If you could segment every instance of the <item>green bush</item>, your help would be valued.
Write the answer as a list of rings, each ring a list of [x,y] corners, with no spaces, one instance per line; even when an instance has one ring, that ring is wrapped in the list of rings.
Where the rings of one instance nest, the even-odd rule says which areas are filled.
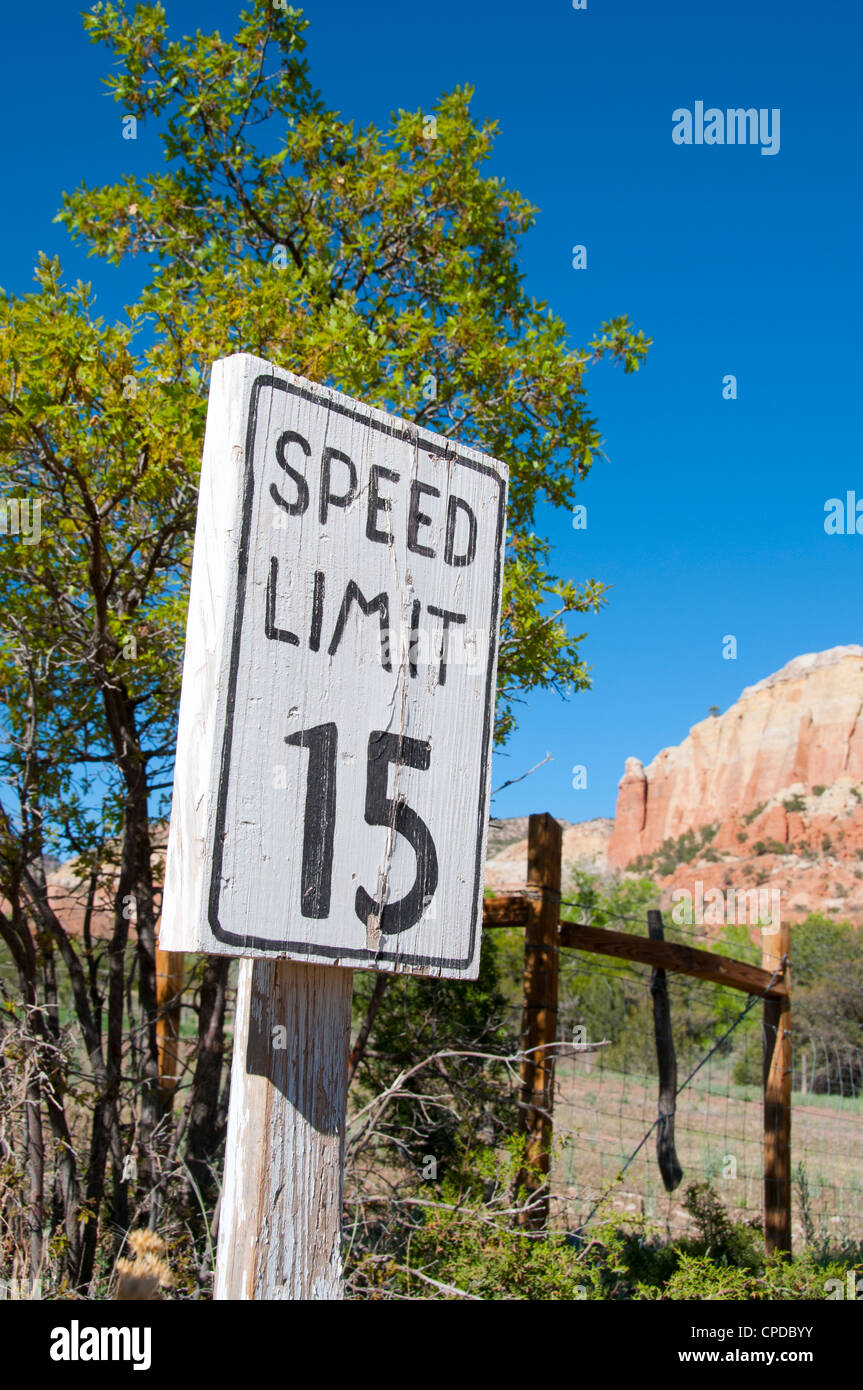
[[[600,1069],[635,1069],[653,1076],[657,1066],[649,968],[613,958],[603,958],[599,970],[595,958],[586,953],[565,951],[561,956],[558,1024],[560,1038],[571,1037],[574,1026],[585,1026],[588,1041],[609,1041],[612,1045],[601,1052]],[[646,936],[647,909],[658,906],[659,889],[648,879],[606,877],[602,879],[578,869],[571,876],[563,917],[636,935]],[[724,1031],[739,1013],[743,1003],[736,991],[721,987],[709,990],[690,976],[669,972],[668,985],[679,1066],[689,1065]],[[759,958],[745,927],[724,926],[712,944],[721,953],[752,962]],[[691,930],[676,924],[668,912],[664,918],[665,939],[692,945]],[[731,1043],[722,1046],[727,1053]]]
[[[775,839],[757,840],[753,846],[753,852],[756,856],[760,856],[770,854],[776,854],[783,855],[789,853],[789,848],[786,844]]]
[[[356,1297],[521,1300],[713,1300],[746,1301],[825,1299],[827,1279],[845,1279],[848,1270],[859,1264],[861,1251],[804,1253],[792,1259],[765,1256],[758,1223],[732,1223],[716,1194],[705,1183],[690,1186],[684,1203],[693,1220],[694,1235],[674,1242],[663,1241],[643,1219],[623,1222],[613,1218],[597,1224],[582,1236],[528,1233],[514,1227],[505,1215],[521,1153],[516,1143],[497,1156],[487,1151],[464,1155],[465,1164],[458,1177],[448,1177],[435,1187],[434,1199],[408,1225],[397,1254],[358,1256],[348,1274]]]

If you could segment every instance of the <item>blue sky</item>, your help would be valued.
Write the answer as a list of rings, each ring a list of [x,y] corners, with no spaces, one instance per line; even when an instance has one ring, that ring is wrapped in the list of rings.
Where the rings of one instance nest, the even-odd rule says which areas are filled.
[[[636,377],[602,367],[591,377],[591,400],[604,434],[609,462],[597,462],[579,497],[588,509],[588,530],[575,532],[567,516],[543,514],[559,573],[613,584],[607,609],[582,623],[595,687],[565,703],[553,693],[537,695],[522,710],[520,730],[495,768],[495,786],[551,753],[553,761],[493,802],[498,816],[547,810],[570,821],[611,814],[626,755],[650,759],[662,746],[680,741],[712,704],[724,709],[749,685],[800,653],[862,640],[858,610],[863,537],[825,535],[825,499],[863,488],[860,459],[861,159],[861,14],[847,3],[642,4],[592,0],[579,12],[566,0],[539,0],[531,5],[477,0],[406,6],[402,0],[309,0],[308,50],[312,79],[331,105],[361,123],[385,121],[396,107],[429,110],[441,92],[463,82],[475,86],[475,114],[499,120],[501,131],[490,168],[541,209],[522,256],[529,292],[548,301],[567,322],[574,345],[585,343],[604,318],[626,313],[655,340],[647,364]],[[110,316],[135,292],[134,273],[87,261],[52,221],[63,189],[154,169],[160,156],[156,139],[121,140],[120,111],[101,86],[108,54],[85,41],[76,4],[47,3],[6,9],[0,94],[5,182],[0,283],[14,292],[28,290],[37,251],[60,252],[68,274],[92,278]],[[700,100],[713,107],[780,108],[781,148],[773,157],[752,146],[677,146],[671,141],[672,111]],[[232,30],[239,4],[227,0],[165,0],[173,27]],[[587,270],[572,269],[571,247],[587,245]],[[738,399],[721,398],[725,374],[737,376]],[[737,660],[721,658],[725,634],[738,638]],[[587,767],[587,788],[571,789],[574,764]]]

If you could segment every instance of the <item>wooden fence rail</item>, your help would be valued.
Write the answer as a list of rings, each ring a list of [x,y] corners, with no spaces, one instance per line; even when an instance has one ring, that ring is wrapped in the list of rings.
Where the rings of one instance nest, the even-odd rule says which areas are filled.
[[[612,956],[691,976],[771,999],[780,999],[787,993],[784,977],[769,988],[773,972],[723,955],[673,942],[636,937],[622,932],[575,923],[562,923],[560,927],[560,942],[564,946]]]

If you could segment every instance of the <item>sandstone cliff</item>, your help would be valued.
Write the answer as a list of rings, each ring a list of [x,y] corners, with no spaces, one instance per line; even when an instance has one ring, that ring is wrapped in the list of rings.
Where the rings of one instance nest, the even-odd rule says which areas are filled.
[[[608,870],[607,849],[614,822],[606,817],[570,825],[562,821],[562,861],[564,868],[583,867],[594,873],[604,873]],[[490,850],[486,865],[486,888],[509,889],[521,887],[526,883],[528,841],[526,836],[527,818],[522,821],[501,821],[501,826],[522,826],[522,838],[512,839],[493,858]]]
[[[564,865],[579,863],[597,873],[626,870],[652,877],[661,886],[663,906],[670,906],[672,890],[684,888],[694,897],[718,889],[779,891],[782,913],[796,919],[811,911],[832,912],[863,924],[863,647],[854,645],[797,657],[779,671],[747,689],[724,714],[697,723],[679,746],[662,750],[646,768],[637,758],[627,758],[619,789],[615,821],[595,820],[564,828]],[[488,887],[513,887],[525,881],[527,843],[522,837],[488,860]]]
[[[795,658],[777,673],[744,690],[739,700],[726,712],[695,725],[680,746],[662,750],[645,769],[637,758],[629,758],[619,789],[615,826],[609,847],[609,863],[619,868],[675,839],[688,830],[750,812],[786,789],[808,792],[846,778],[852,784],[863,781],[863,646],[847,646]],[[776,818],[768,833],[778,838],[781,816]]]
[[[627,759],[608,854],[610,866],[646,871],[662,883],[664,901],[669,901],[672,888],[712,888],[753,884],[781,891],[783,910],[797,916],[809,911],[835,911],[856,921],[863,918],[863,649],[855,644],[795,658],[775,674],[744,690],[739,700],[723,714],[697,723],[679,746],[662,750],[646,768],[635,758]]]

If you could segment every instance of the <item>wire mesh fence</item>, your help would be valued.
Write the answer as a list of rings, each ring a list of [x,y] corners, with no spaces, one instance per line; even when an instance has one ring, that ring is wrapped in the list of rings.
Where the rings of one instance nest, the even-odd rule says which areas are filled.
[[[669,976],[668,983],[678,1074],[674,1139],[683,1177],[673,1192],[666,1191],[657,1159],[658,1069],[650,1001],[651,969],[636,963],[600,960],[578,951],[561,974],[555,1071],[549,1225],[552,1230],[587,1234],[608,1217],[641,1218],[666,1241],[692,1234],[692,1216],[685,1199],[692,1184],[710,1184],[731,1219],[761,1228],[764,1198],[764,1100],[762,1065],[765,1042],[761,1000],[702,981]],[[794,1048],[792,1074],[792,1237],[795,1248],[836,1248],[863,1240],[863,1050],[848,1043],[809,1035]],[[382,1260],[391,1243],[388,1226],[405,1217],[404,1200],[416,1217],[422,1209],[477,1201],[464,1190],[446,1197],[437,1189],[402,1188],[398,1151],[411,1137],[401,1120],[390,1122],[405,1099],[421,1114],[450,1112],[457,1125],[464,1099],[446,1085],[457,1054],[427,1057],[353,1118],[349,1155],[348,1204],[354,1238],[371,1225],[380,1227]],[[500,1056],[467,1051],[457,1057],[472,1061],[471,1097],[484,1091],[497,1114],[497,1142],[517,1132],[523,1110],[518,1072],[525,1053],[515,1050]],[[518,1201],[510,1183],[491,1184],[482,1220],[506,1225],[518,1218]],[[517,1035],[521,1010],[513,1004],[508,1032]],[[430,1161],[429,1177],[439,1177],[438,1166]]]
[[[556,1220],[572,1232],[611,1212],[642,1216],[661,1227],[670,1239],[682,1235],[690,1222],[682,1199],[690,1183],[711,1183],[733,1220],[760,1221],[763,1207],[764,1124],[760,1061],[765,1039],[759,1010],[740,1009],[728,1028],[718,1021],[713,1043],[703,1025],[702,1012],[716,1003],[716,987],[688,980],[683,988],[669,981],[680,1087],[675,1112],[675,1143],[684,1177],[675,1192],[665,1191],[656,1157],[658,1075],[653,1031],[636,1017],[627,1019],[605,1048],[562,1055],[557,1061],[555,1080],[555,1142],[552,1171],[552,1190]],[[863,1239],[863,1051],[850,1044],[809,1036],[795,1048],[792,1075],[792,1232],[795,1243]],[[632,997],[649,997],[650,971],[647,967],[581,961],[578,973],[619,992],[624,976]],[[560,1008],[574,1037],[584,1037],[585,1027],[571,1023],[572,1004],[563,995]]]

